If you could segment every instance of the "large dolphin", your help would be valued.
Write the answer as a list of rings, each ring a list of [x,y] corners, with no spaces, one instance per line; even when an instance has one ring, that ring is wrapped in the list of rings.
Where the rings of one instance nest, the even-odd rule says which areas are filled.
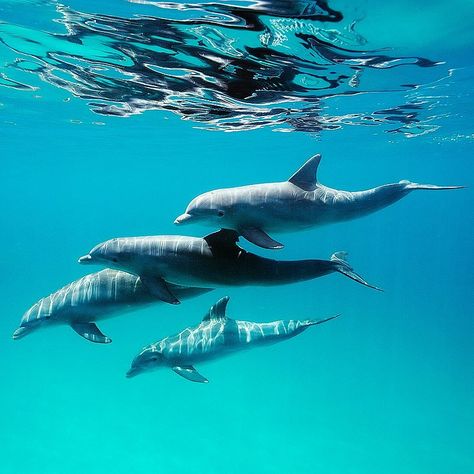
[[[364,191],[350,192],[333,189],[320,184],[317,179],[317,171],[321,158],[319,154],[311,158],[285,182],[259,184],[216,190],[204,193],[192,200],[185,212],[175,220],[175,225],[194,222],[208,226],[233,229],[249,241],[261,247],[272,249],[283,248],[282,244],[267,234],[274,232],[291,232],[331,223],[354,219],[375,212],[396,202],[414,190],[446,190],[463,188],[463,186],[441,186],[414,183],[404,180],[398,183],[388,184]]]
[[[92,342],[101,343],[110,343],[111,339],[104,335],[97,326],[95,322],[147,305],[162,302],[151,294],[136,275],[111,269],[105,269],[99,272],[87,275],[65,286],[54,293],[38,301],[23,315],[20,326],[13,334],[13,339],[19,339],[37,329],[54,325],[68,325],[81,336]],[[174,293],[182,299],[189,298],[200,295],[211,290],[202,288],[187,288],[170,285]]]
[[[356,273],[344,259],[344,252],[339,252],[333,255],[330,260],[313,260],[279,261],[260,257],[244,250],[236,244],[239,237],[235,231],[222,229],[203,238],[180,236],[159,236],[118,238],[107,241],[96,246],[86,255],[78,259],[81,264],[101,264],[139,275],[143,284],[157,297],[169,303],[179,304],[179,297],[167,282],[185,286],[213,288],[222,286],[277,285],[312,279],[334,272],[339,272],[366,286],[371,286],[361,276]]]
[[[336,316],[320,320],[282,320],[265,323],[259,323],[229,319],[226,315],[226,307],[230,297],[224,297],[212,306],[202,321],[198,326],[187,328],[176,335],[165,338],[144,348],[133,361],[130,369],[127,373],[127,377],[132,377],[144,372],[155,370],[161,367],[169,367],[179,375],[193,382],[207,383],[209,381],[195,370],[194,364],[204,362],[227,355],[237,351],[276,343],[294,337],[310,327],[334,319]]]

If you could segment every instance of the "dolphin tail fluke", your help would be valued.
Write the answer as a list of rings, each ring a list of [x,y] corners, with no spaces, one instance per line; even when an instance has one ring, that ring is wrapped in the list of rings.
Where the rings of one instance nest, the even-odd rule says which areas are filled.
[[[355,281],[363,285],[368,287],[379,291],[383,291],[382,289],[377,287],[370,284],[366,281],[357,273],[354,270],[347,261],[347,252],[336,252],[331,256],[331,260],[335,265],[335,270],[341,273]]]
[[[406,187],[406,189],[413,190],[448,190],[463,189],[466,187],[464,186],[441,186],[429,184],[422,184],[407,182]]]
[[[337,318],[341,315],[339,314],[336,315],[322,319],[318,319],[308,320],[304,322],[304,325],[309,327],[310,326],[318,325],[329,321]]]

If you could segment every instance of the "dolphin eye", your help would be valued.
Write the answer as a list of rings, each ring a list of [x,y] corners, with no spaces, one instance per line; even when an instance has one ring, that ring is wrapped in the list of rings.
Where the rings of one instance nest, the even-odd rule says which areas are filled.
[[[222,210],[219,210],[217,213],[218,217],[223,217],[225,214],[226,213]]]
[[[113,262],[117,263],[118,262],[118,258],[117,257],[113,257],[112,260]]]

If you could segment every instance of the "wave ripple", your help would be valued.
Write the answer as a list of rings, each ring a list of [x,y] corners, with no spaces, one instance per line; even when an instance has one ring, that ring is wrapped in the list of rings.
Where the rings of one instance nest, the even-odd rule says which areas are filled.
[[[428,126],[423,113],[429,111],[431,102],[421,100],[415,92],[423,82],[416,70],[425,70],[441,64],[422,57],[396,57],[384,52],[365,49],[366,42],[356,31],[356,21],[331,8],[325,0],[291,1],[278,0],[195,3],[170,3],[134,0],[135,8],[153,8],[154,16],[138,14],[129,18],[110,15],[79,12],[59,4],[56,8],[59,18],[55,19],[67,30],[63,33],[52,33],[0,22],[0,41],[19,56],[4,68],[32,74],[87,101],[92,111],[98,114],[125,117],[151,110],[168,110],[207,128],[236,131],[269,126],[281,131],[299,130],[309,132],[338,129],[345,125],[385,125],[388,132],[410,134],[425,133]],[[30,90],[32,86],[9,78],[6,72],[0,74],[0,86]],[[410,84],[405,78],[414,76]]]

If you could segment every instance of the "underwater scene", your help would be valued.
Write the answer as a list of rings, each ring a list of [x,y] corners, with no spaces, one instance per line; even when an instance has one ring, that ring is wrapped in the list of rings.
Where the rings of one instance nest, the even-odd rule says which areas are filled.
[[[0,339],[3,381],[0,397],[1,474],[187,473],[466,474],[474,472],[473,159],[474,4],[469,1],[227,0],[183,2],[144,0],[0,0],[0,127],[2,178],[2,267]]]

